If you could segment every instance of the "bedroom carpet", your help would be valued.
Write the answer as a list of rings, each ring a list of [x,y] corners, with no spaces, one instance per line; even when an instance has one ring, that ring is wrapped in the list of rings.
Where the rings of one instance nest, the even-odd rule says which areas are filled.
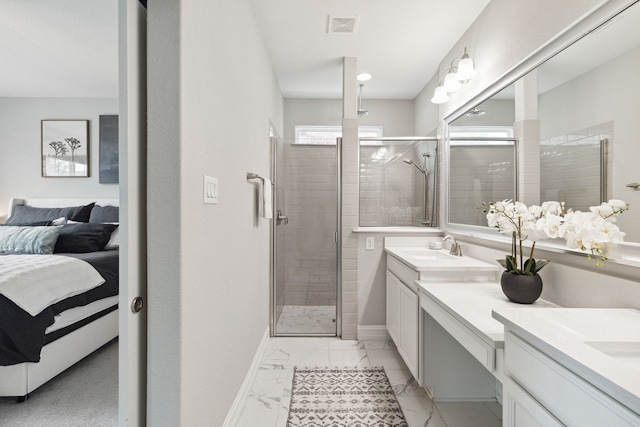
[[[118,340],[108,344],[47,383],[31,394],[28,400],[19,404],[12,398],[0,398],[0,426],[21,427],[95,427],[116,426],[118,421]]]

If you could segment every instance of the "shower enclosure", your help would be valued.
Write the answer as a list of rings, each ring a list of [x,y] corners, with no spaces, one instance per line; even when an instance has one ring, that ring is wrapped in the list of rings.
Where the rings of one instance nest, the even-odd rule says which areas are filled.
[[[272,176],[275,184],[274,199],[275,212],[272,231],[273,236],[271,330],[272,336],[336,336],[339,329],[339,290],[340,194],[340,140],[334,145],[305,145],[273,137],[272,142]]]
[[[359,194],[360,214],[359,225],[365,227],[406,226],[429,226],[434,227],[438,226],[437,209],[437,171],[438,161],[437,138],[360,138],[360,159]]]

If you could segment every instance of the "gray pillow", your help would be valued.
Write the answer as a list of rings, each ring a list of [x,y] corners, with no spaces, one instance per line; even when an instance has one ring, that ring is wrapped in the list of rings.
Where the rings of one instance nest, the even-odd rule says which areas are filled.
[[[16,206],[12,215],[6,222],[7,224],[28,223],[32,223],[40,221],[50,221],[61,217],[78,222],[88,222],[94,203],[85,206],[81,206],[57,208],[42,208],[22,205]]]
[[[90,216],[89,223],[119,223],[119,206],[105,206],[95,205],[92,210]]]
[[[12,227],[0,227],[0,254],[52,254],[62,226],[35,226],[23,227],[16,226]]]

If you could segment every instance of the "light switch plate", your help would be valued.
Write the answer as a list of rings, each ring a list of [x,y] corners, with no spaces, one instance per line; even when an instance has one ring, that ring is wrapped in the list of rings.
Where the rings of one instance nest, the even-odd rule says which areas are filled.
[[[211,176],[204,175],[203,190],[203,204],[218,204],[218,182],[217,178],[209,177]]]
[[[366,240],[365,249],[368,250],[375,250],[374,237],[367,237]]]

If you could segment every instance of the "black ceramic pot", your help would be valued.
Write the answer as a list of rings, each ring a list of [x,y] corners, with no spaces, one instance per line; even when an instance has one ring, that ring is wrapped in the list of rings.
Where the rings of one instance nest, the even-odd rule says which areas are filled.
[[[501,277],[501,286],[504,293],[512,302],[523,304],[530,304],[536,301],[542,293],[542,279],[538,274],[531,276],[525,275],[511,274],[506,271],[504,271]]]

